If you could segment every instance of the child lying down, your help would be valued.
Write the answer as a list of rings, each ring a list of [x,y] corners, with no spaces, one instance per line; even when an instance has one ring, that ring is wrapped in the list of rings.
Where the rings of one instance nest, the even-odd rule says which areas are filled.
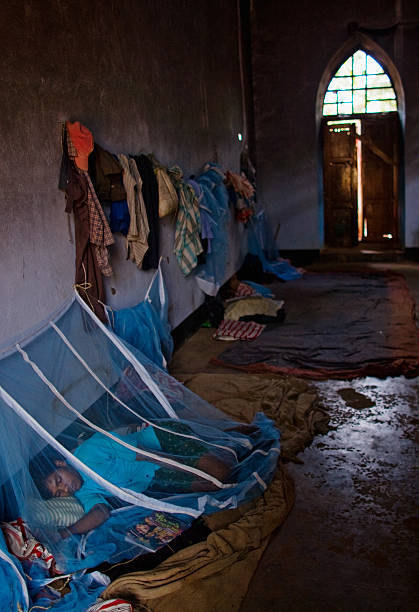
[[[166,467],[157,460],[152,460],[123,446],[110,438],[100,433],[95,433],[81,444],[74,452],[75,456],[98,474],[118,487],[130,489],[142,494],[145,490],[175,493],[218,490],[217,485],[194,474],[176,468]],[[81,474],[64,460],[58,458],[53,460],[54,467],[36,483],[43,498],[75,496],[83,506],[85,513],[80,519],[68,528],[59,531],[63,539],[73,534],[83,534],[99,526],[109,518],[111,507],[107,499],[111,494],[89,477]],[[116,437],[133,446],[146,449],[163,457],[173,455],[181,456],[181,462],[196,468],[222,481],[228,478],[232,464],[230,459],[217,457],[209,452],[207,447],[197,441],[167,432],[148,426],[143,430],[123,435],[111,432]],[[179,424],[178,427],[191,431],[184,425]]]

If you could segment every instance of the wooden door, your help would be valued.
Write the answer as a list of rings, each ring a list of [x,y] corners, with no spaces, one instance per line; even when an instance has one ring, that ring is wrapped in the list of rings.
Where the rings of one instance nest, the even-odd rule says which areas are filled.
[[[351,247],[357,243],[357,177],[355,125],[353,123],[330,125],[325,121],[323,131],[323,163],[325,218],[325,244],[330,247]]]
[[[365,116],[362,120],[362,170],[364,225],[364,233],[363,242],[395,244],[399,240],[398,217],[398,148],[399,128],[397,112],[383,115]]]

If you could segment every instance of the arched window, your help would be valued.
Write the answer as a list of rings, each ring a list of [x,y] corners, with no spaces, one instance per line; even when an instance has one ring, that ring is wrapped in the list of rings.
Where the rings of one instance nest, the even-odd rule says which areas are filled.
[[[389,77],[378,62],[364,51],[358,50],[342,64],[330,82],[324,98],[323,107],[323,115],[333,116],[369,113],[379,113],[397,111],[397,102],[396,95]]]

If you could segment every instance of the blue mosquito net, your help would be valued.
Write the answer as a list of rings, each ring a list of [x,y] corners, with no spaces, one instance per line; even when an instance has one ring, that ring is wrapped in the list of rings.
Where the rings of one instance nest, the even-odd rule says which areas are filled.
[[[104,561],[114,563],[156,550],[185,530],[197,516],[237,506],[262,494],[273,476],[279,455],[279,432],[265,415],[259,413],[250,425],[235,422],[191,392],[137,349],[120,338],[98,320],[76,293],[61,309],[25,337],[0,350],[0,521],[15,521],[19,516],[54,557],[60,571],[69,573],[95,567]]]
[[[170,325],[168,321],[168,301],[162,273],[160,260],[158,268],[154,274],[144,300],[133,307],[116,310],[107,307],[106,309],[111,329],[121,338],[139,350],[158,366],[165,368],[170,361],[173,351],[173,341],[170,331]]]
[[[264,271],[272,274],[285,281],[295,280],[302,276],[302,272],[280,256],[275,244],[275,239],[263,209],[248,221],[248,226],[249,236],[248,245],[249,253],[258,256],[262,264]]]

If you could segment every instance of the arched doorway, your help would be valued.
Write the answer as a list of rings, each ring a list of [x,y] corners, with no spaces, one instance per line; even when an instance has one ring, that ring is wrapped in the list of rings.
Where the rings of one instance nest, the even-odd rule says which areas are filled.
[[[333,59],[323,77],[317,100],[317,118],[321,144],[324,241],[327,247],[351,247],[361,243],[392,246],[400,246],[403,240],[400,173],[401,161],[401,121],[404,115],[404,99],[399,76],[393,64],[376,45],[360,34],[351,46],[347,44]]]

